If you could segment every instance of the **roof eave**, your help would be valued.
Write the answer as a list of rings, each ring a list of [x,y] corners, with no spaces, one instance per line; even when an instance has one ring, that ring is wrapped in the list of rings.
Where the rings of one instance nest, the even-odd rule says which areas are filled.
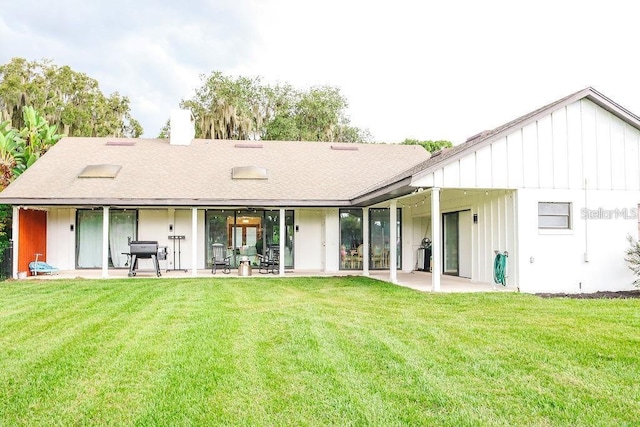
[[[135,207],[235,207],[239,206],[262,207],[333,207],[351,206],[351,202],[347,200],[278,200],[256,199],[229,199],[225,200],[207,199],[141,199],[93,198],[89,199],[81,198],[7,198],[0,199],[1,203],[17,206],[65,206],[69,207],[86,206],[93,207],[112,206]]]
[[[413,192],[416,189],[410,185],[412,179],[410,176],[383,187],[378,188],[365,194],[363,194],[351,200],[351,205],[355,207],[365,207],[373,205],[393,199],[404,196]]]

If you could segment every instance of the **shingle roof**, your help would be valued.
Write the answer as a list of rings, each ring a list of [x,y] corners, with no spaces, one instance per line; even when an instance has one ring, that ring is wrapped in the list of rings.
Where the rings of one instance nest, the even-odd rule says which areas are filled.
[[[545,116],[558,109],[562,108],[579,100],[585,98],[590,100],[640,130],[640,118],[616,103],[591,87],[588,87],[560,99],[493,129],[484,131],[469,138],[466,142],[433,154],[430,158],[412,168],[409,172],[413,171],[414,179],[417,179],[448,163],[462,156],[509,134]]]
[[[3,203],[49,205],[169,205],[230,206],[241,205],[284,206],[331,206],[348,205],[353,198],[364,190],[397,175],[399,171],[422,162],[430,155],[422,147],[379,144],[350,144],[270,141],[258,143],[254,141],[194,140],[190,146],[174,146],[160,139],[63,138],[19,178],[0,194]],[[110,164],[123,166],[115,178],[77,178],[78,174],[90,164]],[[232,180],[232,168],[240,166],[259,166],[267,169],[268,180]],[[351,150],[332,149],[332,146],[349,146]]]

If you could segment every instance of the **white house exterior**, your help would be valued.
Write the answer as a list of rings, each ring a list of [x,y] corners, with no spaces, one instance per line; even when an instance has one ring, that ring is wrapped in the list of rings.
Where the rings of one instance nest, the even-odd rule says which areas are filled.
[[[460,234],[466,235],[460,256],[460,272],[475,281],[490,282],[493,274],[491,261],[495,251],[508,251],[508,282],[525,292],[591,292],[601,290],[619,290],[632,288],[633,277],[623,258],[628,245],[627,236],[638,237],[638,203],[640,199],[640,122],[639,118],[589,87],[494,130],[483,133],[442,155],[443,159],[434,156],[421,171],[413,175],[412,186],[440,189],[440,213],[461,211]],[[565,227],[560,226],[563,214],[540,219],[539,210],[567,208],[568,222]],[[413,215],[424,215],[431,220],[431,203],[412,210]],[[551,226],[543,221],[559,221]],[[470,220],[476,214],[477,222]]]
[[[20,271],[32,251],[45,251],[47,261],[63,270],[101,269],[104,277],[125,264],[126,238],[157,241],[170,250],[166,268],[177,268],[171,236],[180,235],[180,268],[191,270],[194,276],[209,265],[211,243],[222,240],[233,251],[279,245],[285,261],[280,263],[280,275],[289,270],[335,272],[347,270],[366,275],[372,269],[388,270],[393,282],[398,271],[410,272],[420,267],[416,253],[425,237],[432,240],[432,275],[425,275],[437,292],[442,274],[460,276],[474,282],[493,283],[495,252],[508,253],[506,288],[528,292],[585,292],[632,289],[633,277],[624,260],[628,235],[638,238],[638,204],[640,200],[640,118],[589,87],[430,157],[421,147],[391,145],[193,140],[191,135],[174,144],[161,140],[128,140],[92,138],[63,139],[1,194],[0,202],[14,205],[15,272]],[[112,178],[79,178],[84,166],[99,164],[121,166]],[[47,222],[44,231],[30,232],[19,221]]]
[[[397,146],[382,144],[348,144],[272,141],[267,142],[202,140],[189,137],[176,144],[167,140],[99,138],[63,138],[36,163],[0,194],[4,202],[14,205],[14,272],[25,271],[37,252],[61,270],[102,270],[102,277],[109,277],[111,270],[127,266],[128,240],[156,241],[170,250],[164,268],[190,270],[193,275],[210,266],[213,243],[223,243],[236,259],[247,254],[255,262],[258,254],[279,246],[281,275],[287,270],[338,272],[341,268],[367,273],[366,249],[358,256],[354,253],[363,243],[369,224],[362,224],[365,207],[414,191],[408,178],[390,180],[408,167],[416,166],[430,157],[421,146]],[[387,206],[372,209],[372,249],[386,247],[384,264],[374,257],[374,269],[390,269],[388,259],[396,249],[387,247],[393,233],[402,236],[388,224],[397,222],[397,212],[390,213]],[[358,230],[341,234],[341,225],[352,211]]]

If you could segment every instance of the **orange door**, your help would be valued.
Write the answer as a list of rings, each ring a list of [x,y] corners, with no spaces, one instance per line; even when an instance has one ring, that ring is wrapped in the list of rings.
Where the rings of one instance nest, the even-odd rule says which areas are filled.
[[[46,260],[47,213],[45,211],[20,209],[19,214],[18,259],[18,271],[29,271],[28,265],[31,261],[35,261],[35,254],[40,254],[37,260]]]

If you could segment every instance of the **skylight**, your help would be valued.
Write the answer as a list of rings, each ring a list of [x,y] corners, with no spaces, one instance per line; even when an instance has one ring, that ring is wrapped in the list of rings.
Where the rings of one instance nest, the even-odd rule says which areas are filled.
[[[121,165],[113,165],[103,164],[101,165],[90,165],[86,166],[78,176],[78,178],[115,178],[121,168]]]
[[[357,151],[360,149],[356,146],[350,145],[331,145],[331,147],[329,147],[333,150],[350,151]]]
[[[108,146],[133,146],[135,145],[135,141],[107,141],[106,144]]]
[[[232,179],[242,179],[265,180],[268,178],[267,173],[267,169],[262,167],[252,166],[243,166],[241,167],[234,167],[232,170]]]

